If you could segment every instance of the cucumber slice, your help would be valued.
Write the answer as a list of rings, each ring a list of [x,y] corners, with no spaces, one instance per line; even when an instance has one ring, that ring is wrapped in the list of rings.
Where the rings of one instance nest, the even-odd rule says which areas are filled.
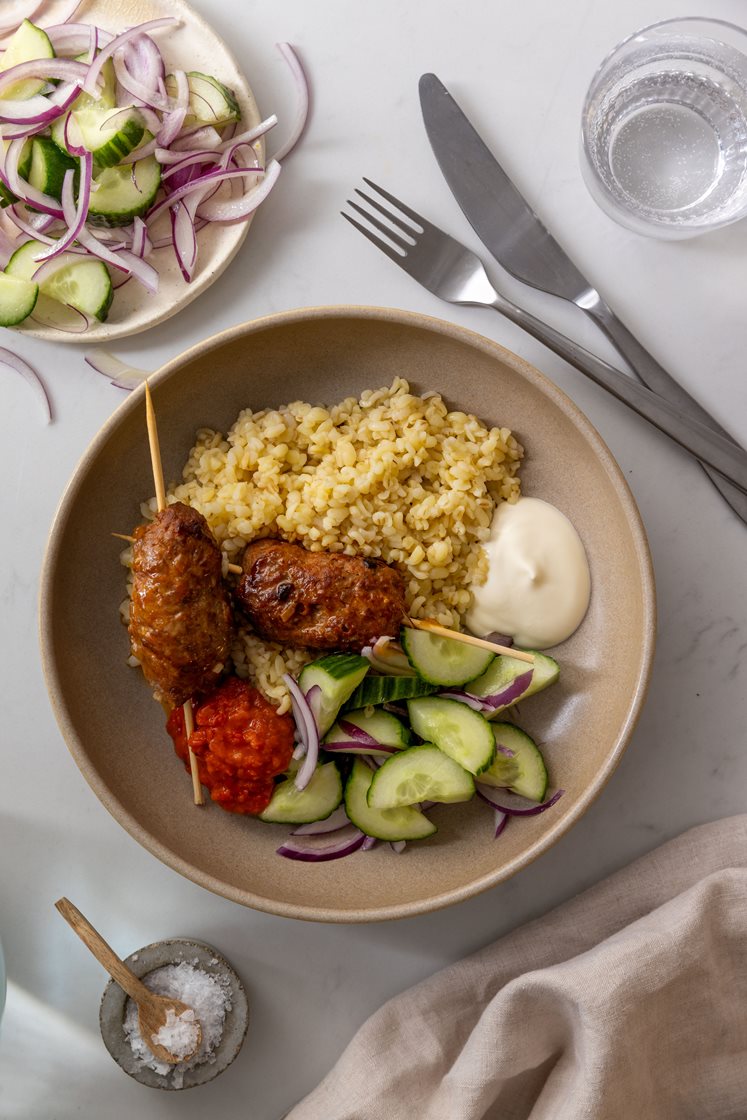
[[[450,757],[433,744],[426,743],[409,749],[391,757],[375,774],[368,795],[369,807],[383,810],[416,804],[424,800],[445,803],[469,801],[476,789],[472,776]]]
[[[99,75],[103,81],[103,86],[99,87],[99,97],[97,98],[90,94],[82,93],[77,97],[68,113],[55,119],[50,128],[50,135],[55,144],[64,152],[68,152],[67,146],[65,142],[65,130],[67,118],[71,113],[93,108],[99,111],[116,108],[116,79],[112,59],[110,58],[104,62]],[[87,59],[87,54],[77,57],[83,60]]]
[[[400,640],[410,663],[422,679],[440,686],[457,686],[465,684],[484,673],[496,655],[490,652],[453,639],[410,628],[405,627],[401,629]]]
[[[412,728],[423,740],[433,743],[472,774],[479,774],[491,765],[495,752],[495,742],[490,725],[482,715],[459,701],[437,697],[426,697],[408,701],[408,709]]]
[[[333,761],[317,767],[305,789],[298,790],[292,777],[282,781],[276,786],[271,800],[267,807],[259,816],[261,820],[274,823],[300,824],[327,819],[340,804],[343,797],[343,790],[339,770]]]
[[[82,146],[93,154],[94,161],[99,168],[113,167],[118,164],[141,144],[146,130],[145,120],[136,107],[105,109],[93,107],[72,112],[69,128],[70,141],[76,146]]]
[[[352,734],[341,726],[339,722],[350,724],[369,735],[380,745],[397,748],[407,747],[411,740],[410,730],[395,716],[381,709],[369,709],[353,710],[339,717],[326,736],[323,743],[350,742],[353,738]],[[376,753],[374,748],[369,753]]]
[[[0,326],[9,327],[16,325],[24,320],[33,310],[36,304],[39,292],[39,288],[37,284],[29,280],[11,276],[0,272]]]
[[[23,62],[55,57],[53,46],[46,33],[25,18],[9,41],[7,47],[2,55],[2,70],[5,71]],[[39,93],[47,83],[42,79],[31,78],[19,81],[3,90],[2,99],[25,100]]]
[[[110,276],[103,262],[85,258],[72,254],[62,254],[63,259],[68,262],[66,266],[41,283],[37,307],[41,309],[43,297],[48,297],[73,307],[102,321],[106,319],[113,297],[113,290]],[[47,246],[31,239],[20,247],[11,257],[5,269],[7,275],[30,280],[40,263],[33,258]]]
[[[205,125],[220,126],[240,119],[240,108],[233,91],[211,76],[198,72],[187,72],[187,79],[190,93],[188,111],[184,121],[184,127],[191,127],[195,125]],[[168,75],[165,80],[166,92],[172,98],[176,96],[176,83],[173,75]]]
[[[74,188],[76,192],[79,180],[79,163],[71,156],[61,151],[53,141],[46,137],[35,137],[31,143],[31,157],[28,181],[31,186],[55,199],[60,200],[65,175],[71,169],[74,173]]]
[[[18,170],[20,177],[28,181],[31,164],[31,154],[32,150],[31,141],[27,140],[22,147],[18,163]],[[0,207],[4,208],[18,201],[16,196],[6,187],[4,183],[0,182]],[[10,141],[2,140],[3,152],[7,152]]]
[[[141,216],[149,210],[155,200],[161,181],[160,165],[154,156],[148,156],[132,164],[106,168],[93,177],[97,188],[92,191],[88,214],[89,224],[99,227],[112,227],[130,224],[136,216]]]
[[[418,809],[408,805],[403,807],[380,809],[370,806],[367,799],[374,779],[374,772],[360,759],[356,759],[345,787],[345,805],[347,814],[351,821],[368,836],[387,841],[411,840],[422,839],[434,834],[437,830],[435,825]]]
[[[367,676],[350,698],[343,710],[352,710],[415,697],[429,695],[437,691],[437,687],[415,677],[383,676]]]
[[[513,792],[530,800],[540,802],[544,800],[548,784],[548,775],[543,757],[536,744],[524,731],[512,724],[502,722],[491,724],[497,749],[492,765],[480,774],[480,782],[490,786],[509,789]]]
[[[558,679],[560,672],[559,664],[551,657],[538,651],[531,651],[535,658],[533,666],[507,655],[501,655],[495,658],[484,674],[469,684],[468,693],[483,699],[493,699],[497,702],[491,711],[484,713],[488,719],[493,720],[508,707],[549,686]],[[501,702],[501,697],[505,697],[505,702]],[[524,680],[526,687],[521,687]]]
[[[340,709],[360,683],[370,667],[370,663],[363,657],[353,654],[333,654],[306,665],[298,677],[298,684],[306,695],[314,686],[318,686],[319,692],[313,694],[309,701],[315,716],[319,733],[322,737],[330,729]]]

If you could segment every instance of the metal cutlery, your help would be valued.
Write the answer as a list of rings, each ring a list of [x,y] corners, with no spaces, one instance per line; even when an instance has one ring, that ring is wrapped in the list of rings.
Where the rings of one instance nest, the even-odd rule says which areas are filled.
[[[367,205],[367,209],[350,198],[347,203],[367,224],[343,211],[343,217],[411,276],[438,297],[455,304],[490,307],[521,327],[697,457],[727,478],[747,496],[747,452],[703,423],[686,415],[678,408],[589,352],[561,333],[508,300],[495,290],[478,256],[381,187],[364,178],[369,188],[377,193],[378,198],[356,188],[356,193]]]
[[[736,442],[698,402],[658,363],[617,317],[546,228],[492,154],[447,89],[434,73],[421,76],[419,89],[422,112],[429,140],[444,177],[468,220],[486,247],[506,271],[522,282],[573,303],[593,319],[635,371],[643,383],[686,415],[705,424],[729,441]],[[747,523],[747,497],[709,467],[702,464],[714,484],[741,519]]]

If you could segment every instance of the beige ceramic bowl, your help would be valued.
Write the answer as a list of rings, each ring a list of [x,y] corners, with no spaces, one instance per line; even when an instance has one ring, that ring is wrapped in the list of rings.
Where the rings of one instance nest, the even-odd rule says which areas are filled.
[[[538,817],[513,820],[498,842],[492,840],[492,814],[481,802],[434,809],[438,834],[396,856],[387,846],[319,865],[288,861],[274,853],[288,829],[230,815],[214,805],[193,809],[189,779],[170,746],[160,709],[138,671],[127,668],[128,640],[117,611],[126,586],[112,530],[127,532],[140,521],[139,502],[153,493],[142,389],[132,394],[117,410],[85,454],[63,498],[52,530],[42,578],[41,639],[47,682],[60,728],[79,767],[99,798],[122,825],[159,859],[199,884],[240,903],[281,915],[337,922],[369,921],[417,914],[463,900],[515,874],[553,844],[585,811],[616,768],[644,700],[654,648],[655,612],[651,563],[641,519],[619,468],[594,428],[565,395],[533,367],[488,339],[446,322],[395,310],[345,307],[296,310],[227,329],[171,361],[151,379],[166,479],[177,477],[200,425],[226,430],[242,406],[257,409],[300,398],[326,404],[406,375],[416,391],[439,390],[453,406],[512,429],[526,448],[522,490],[556,504],[575,524],[588,550],[593,584],[591,607],[579,631],[556,651],[562,666],[561,681],[522,706],[522,724],[543,745],[553,784],[567,791],[554,808]]]

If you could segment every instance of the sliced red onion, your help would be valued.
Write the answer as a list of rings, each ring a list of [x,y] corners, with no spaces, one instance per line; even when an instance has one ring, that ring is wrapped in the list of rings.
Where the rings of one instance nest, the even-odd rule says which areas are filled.
[[[48,395],[43,383],[37,372],[22,358],[12,351],[5,348],[0,348],[0,364],[5,366],[20,374],[32,388],[42,408],[45,419],[45,423],[49,424],[52,419],[51,407]]]
[[[228,200],[209,200],[200,206],[198,214],[210,221],[223,222],[231,222],[245,220],[265,199],[276,182],[281,170],[280,163],[273,159],[268,164],[262,180],[241,197]],[[263,169],[239,169],[237,174],[246,174]],[[230,170],[221,173],[226,176],[233,174]]]
[[[24,142],[23,140],[13,140],[9,144],[5,153],[4,164],[0,170],[0,177],[11,192],[24,202],[47,214],[60,219],[65,219],[60,203],[55,199],[32,187],[20,177],[18,170],[18,162]]]
[[[23,217],[18,211],[18,206],[24,204],[18,203],[5,209],[4,213],[16,227],[30,238],[51,245],[55,243],[56,239],[47,235],[46,229],[54,225],[58,219],[46,214],[34,214]],[[42,221],[49,222],[49,226],[42,226],[35,223]],[[0,177],[3,177],[1,170]]]
[[[174,151],[187,151],[202,148],[218,149],[221,143],[221,136],[213,126],[199,126],[184,132],[171,146]]]
[[[341,717],[338,721],[339,728],[352,739],[362,744],[375,747],[380,746],[379,742],[375,738],[355,724]]]
[[[361,652],[376,670],[387,675],[411,677],[417,676],[402,648],[392,637],[382,636],[377,639],[373,646],[365,646]]]
[[[440,698],[454,700],[463,703],[475,711],[479,712],[483,712],[492,710],[491,706],[483,700],[465,692],[460,690],[450,690],[437,693]]]
[[[74,173],[71,169],[65,173],[61,194],[61,198],[65,220],[68,224],[68,230],[53,246],[39,254],[35,259],[41,261],[50,260],[63,252],[79,238],[86,222],[90,200],[93,171],[93,155],[87,151],[80,159],[79,192],[77,206],[74,197]]]
[[[10,10],[4,12],[0,26],[0,35],[16,30],[19,24],[26,19],[31,20],[32,18],[42,5],[42,0],[21,0],[21,2],[13,4]]]
[[[19,81],[34,78],[49,81],[54,78],[81,86],[87,75],[89,67],[85,64],[71,59],[48,58],[46,59],[36,59],[20,63],[5,70],[0,70],[0,92]]]
[[[206,187],[218,186],[224,181],[234,178],[244,178],[251,174],[262,172],[262,168],[236,168],[232,169],[220,169],[208,172],[170,192],[168,196],[149,211],[147,217],[149,224],[154,221],[178,199],[197,190],[201,190]]]
[[[305,72],[298,56],[293,48],[287,43],[278,43],[277,48],[288,64],[296,84],[298,102],[295,123],[290,135],[275,155],[274,159],[279,162],[286,158],[296,145],[304,130],[308,118],[310,99],[309,85]]]
[[[45,28],[45,32],[50,40],[57,56],[68,55],[74,57],[90,51],[92,37],[95,41],[95,49],[108,43],[113,37],[110,33],[94,25],[75,23],[65,23]]]
[[[368,756],[374,754],[381,756],[387,756],[397,753],[397,748],[374,743],[370,744],[365,744],[351,740],[341,741],[335,742],[328,742],[323,744],[323,750],[333,753],[341,753],[362,756]]]
[[[507,647],[512,647],[514,643],[513,637],[495,632],[492,632],[484,636],[484,640]]]
[[[314,727],[318,730],[320,721],[320,709],[322,696],[321,687],[318,685],[313,685],[308,689],[304,695],[308,706],[311,712],[314,723]]]
[[[370,836],[366,836],[361,846],[360,851],[366,851],[370,850],[374,848],[379,841],[375,838]]]
[[[0,122],[12,124],[47,126],[61,116],[77,97],[80,89],[78,84],[60,86],[48,96],[44,95],[36,95],[25,100],[0,99]]]
[[[540,803],[533,803],[524,798],[512,793],[508,789],[491,787],[477,781],[475,789],[478,795],[495,809],[510,816],[535,816],[545,811],[555,804],[564,793],[563,789],[557,790],[547,801]]]
[[[320,744],[317,724],[306,697],[297,682],[289,674],[285,674],[282,678],[289,690],[293,712],[297,727],[302,739],[306,744],[307,750],[304,760],[295,777],[296,788],[301,791],[306,788],[314,772],[318,760]]]
[[[149,374],[149,372],[125,363],[108,351],[101,349],[87,352],[84,356],[85,362],[98,373],[109,378],[112,384],[119,388],[130,390],[142,383]]]
[[[405,840],[401,840],[397,841],[390,841],[390,847],[395,853],[400,854],[404,851],[407,845]]]
[[[287,858],[309,862],[321,862],[339,858],[349,855],[361,848],[366,839],[366,835],[354,826],[350,825],[333,833],[320,836],[289,837],[277,850],[277,854]]]
[[[515,757],[515,752],[509,748],[499,744],[496,744],[496,753],[499,753],[506,757],[511,758]]]
[[[346,812],[344,805],[340,805],[329,817],[324,820],[311,822],[299,826],[292,830],[292,835],[296,836],[301,835],[310,835],[327,834],[338,830],[351,824]]]
[[[494,833],[494,839],[497,839],[503,832],[509,820],[509,814],[497,809],[494,811],[494,824],[495,828]]]
[[[156,269],[126,248],[116,251],[110,250],[84,227],[80,232],[78,239],[79,243],[89,250],[92,254],[117,269],[128,272],[150,292],[154,293],[158,290],[159,282],[159,275]]]
[[[162,95],[155,88],[151,88],[148,84],[140,81],[131,74],[121,55],[116,53],[113,60],[114,69],[117,80],[122,89],[146,106],[168,114],[172,108],[168,96]]]
[[[184,201],[180,200],[171,207],[170,211],[173,241],[176,259],[184,279],[188,284],[192,280],[197,259],[197,240],[193,220]]]
[[[130,28],[114,38],[101,50],[89,69],[83,87],[84,92],[93,94],[102,68],[107,59],[113,55],[121,47],[141,34],[167,26],[178,26],[181,22],[174,17],[165,17],[158,19],[152,20]]]
[[[183,125],[189,104],[189,86],[187,76],[183,70],[174,70],[173,75],[176,86],[176,95],[173,109],[167,113],[162,126],[156,138],[162,147],[167,147],[178,135]]]
[[[484,697],[477,697],[463,690],[450,690],[438,693],[440,697],[458,700],[478,711],[491,711],[508,705],[516,701],[525,693],[531,682],[534,670],[530,669],[528,671],[519,675],[502,690]]]

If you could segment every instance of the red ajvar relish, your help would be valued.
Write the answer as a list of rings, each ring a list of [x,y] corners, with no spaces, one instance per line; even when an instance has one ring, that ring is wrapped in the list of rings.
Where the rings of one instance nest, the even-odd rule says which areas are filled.
[[[274,787],[274,777],[284,772],[290,764],[294,743],[294,725],[290,716],[278,714],[275,708],[257,689],[238,677],[229,677],[194,708],[195,729],[189,739],[189,745],[197,759],[200,782],[209,789],[211,798],[229,812],[257,814],[265,809],[271,798]],[[189,762],[183,708],[172,709],[167,722],[167,730],[174,742],[175,751],[189,770]]]

